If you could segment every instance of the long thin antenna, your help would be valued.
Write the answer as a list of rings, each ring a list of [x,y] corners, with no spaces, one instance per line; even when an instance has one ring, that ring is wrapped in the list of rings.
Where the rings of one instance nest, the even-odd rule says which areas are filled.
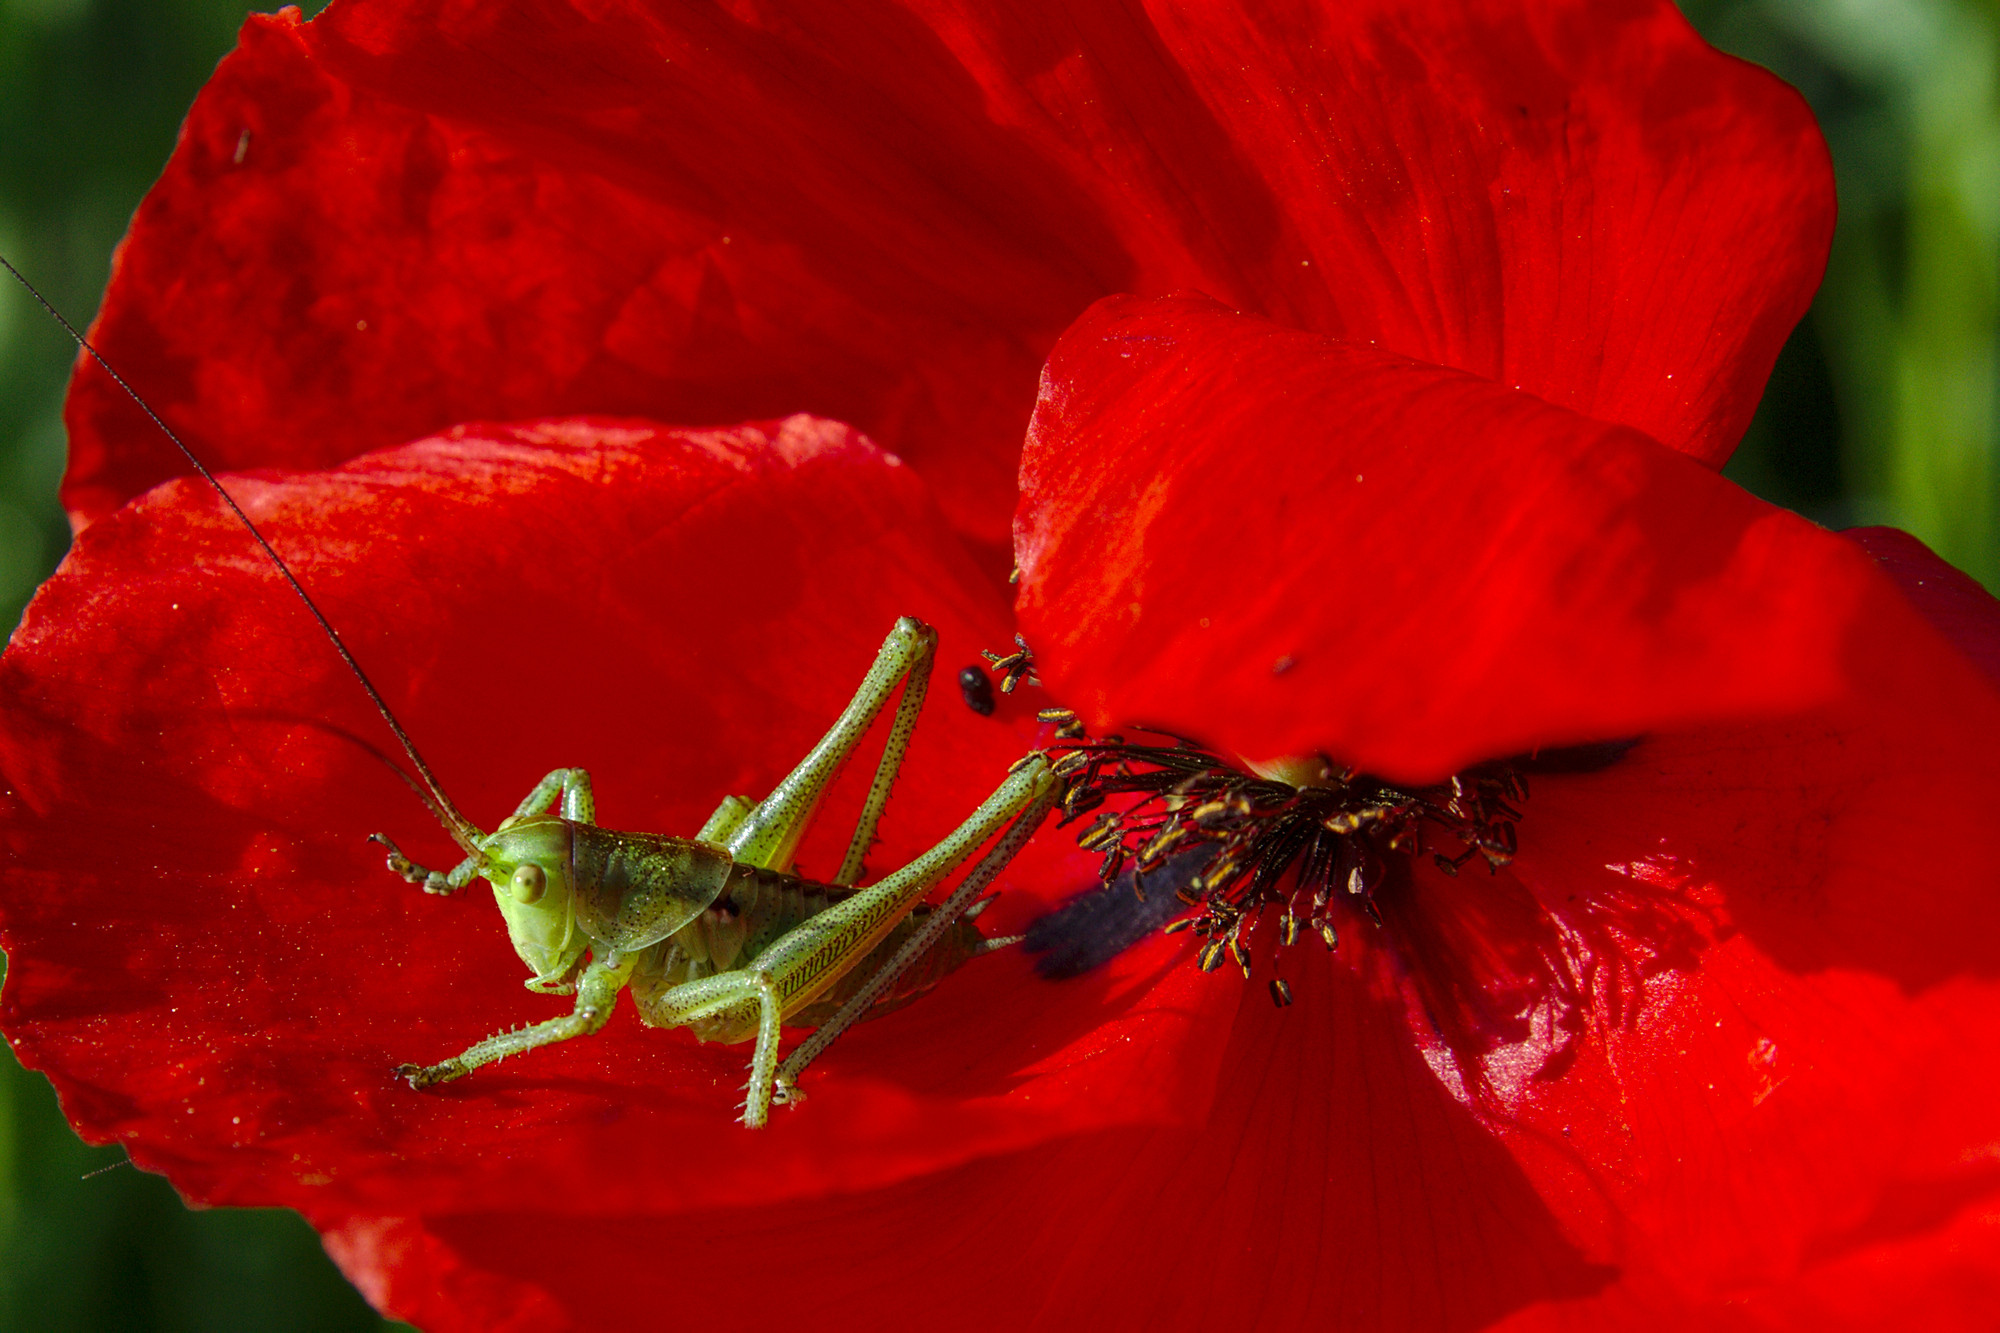
[[[307,609],[360,684],[422,778],[455,840],[472,856],[479,856],[477,828],[458,811],[381,695],[335,629],[288,566],[241,507],[203,462],[81,333],[3,254],[0,262],[80,347],[132,400],[187,459],[190,464],[223,500]]]

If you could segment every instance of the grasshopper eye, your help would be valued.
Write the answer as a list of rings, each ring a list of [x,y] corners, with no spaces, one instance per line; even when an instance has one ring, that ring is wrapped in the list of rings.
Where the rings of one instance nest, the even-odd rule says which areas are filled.
[[[542,897],[546,887],[546,876],[541,866],[531,862],[522,864],[514,871],[510,886],[511,895],[517,902],[526,905],[535,903]]]

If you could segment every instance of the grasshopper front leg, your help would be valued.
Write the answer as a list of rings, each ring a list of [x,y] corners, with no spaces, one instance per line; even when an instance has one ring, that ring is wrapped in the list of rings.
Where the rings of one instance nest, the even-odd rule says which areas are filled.
[[[612,956],[586,967],[577,985],[577,1002],[571,1014],[506,1033],[497,1034],[436,1065],[403,1064],[395,1069],[396,1075],[407,1080],[412,1088],[421,1090],[460,1078],[480,1067],[511,1055],[598,1031],[608,1021],[617,998],[629,978],[636,958]]]
[[[499,827],[503,829],[544,811],[559,800],[562,817],[583,823],[594,823],[594,795],[587,771],[580,768],[563,768],[549,772]],[[430,894],[449,895],[465,887],[478,874],[479,858],[467,856],[447,874],[431,870],[409,859],[387,835],[376,832],[368,839],[388,848],[388,867],[410,883],[420,885]]]
[[[469,855],[448,873],[437,872],[413,861],[386,834],[374,833],[367,839],[387,848],[387,867],[409,883],[421,886],[427,893],[448,896],[464,888],[477,874],[479,861]]]

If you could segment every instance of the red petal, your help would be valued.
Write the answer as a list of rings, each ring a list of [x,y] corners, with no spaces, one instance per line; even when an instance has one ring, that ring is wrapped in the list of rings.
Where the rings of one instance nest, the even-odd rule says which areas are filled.
[[[1258,756],[1317,750],[1419,774],[1522,747],[1533,719],[1570,737],[1645,734],[1635,751],[1601,774],[1537,779],[1511,872],[1449,880],[1424,868],[1358,946],[1379,992],[1406,991],[1411,1033],[1447,1084],[1505,1141],[1582,1262],[1615,1269],[1617,1281],[1521,1310],[1518,1327],[1686,1326],[1730,1318],[1746,1300],[1767,1317],[1860,1326],[1885,1303],[1865,1287],[1907,1263],[1918,1308],[1945,1327],[1979,1327],[2000,1287],[1989,1220],[1999,1209],[2000,1063],[2000,882],[1984,832],[2000,804],[2000,699],[1982,656],[2000,632],[2000,606],[1905,541],[1869,540],[1903,564],[1916,609],[1845,542],[1771,510],[1648,440],[1448,371],[1282,330],[1192,300],[1100,306],[1056,350],[1024,467],[1022,622],[1053,692],[1091,705],[1105,727],[1144,718]]]
[[[1879,703],[1807,719],[1823,729],[1656,739],[1596,782],[1538,783],[1520,872],[1553,915],[1577,882],[1631,892],[1613,851],[1671,872],[1681,845],[1715,865],[1733,931],[1621,1009],[1602,1003],[1578,1058],[1547,1088],[1519,1077],[1532,1041],[1467,1059],[1503,1097],[1462,1102],[1418,1060],[1399,1009],[1345,975],[1301,960],[1293,1009],[1180,966],[1146,992],[1173,945],[1138,950],[1102,985],[1036,986],[995,958],[842,1043],[815,1099],[742,1158],[723,1119],[743,1058],[631,1025],[412,1106],[380,1073],[426,1034],[440,1046],[551,1007],[521,994],[495,925],[476,903],[434,903],[387,880],[352,838],[415,813],[387,777],[301,717],[373,728],[309,629],[198,491],[177,485],[88,532],[4,661],[9,1020],[26,1055],[54,1070],[73,1114],[208,1199],[303,1206],[371,1297],[436,1329],[577,1326],[671,1308],[717,1319],[755,1298],[830,1320],[862,1307],[884,1328],[934,1326],[939,1308],[1009,1321],[1191,1319],[1386,1326],[1720,1319],[1738,1304],[1812,1317],[1894,1263],[1984,1292],[1979,1228],[1991,1131],[1989,910],[1962,887],[1991,882],[1978,841],[1937,838],[1992,809],[1993,699],[1965,668],[1907,669],[1920,624],[1877,624]],[[768,782],[838,702],[891,609],[919,599],[957,647],[1004,633],[998,612],[902,474],[836,428],[793,423],[775,461],[744,449],[763,440],[555,426],[415,447],[281,487],[238,482],[306,571],[469,805],[502,809],[552,757],[581,759],[649,827],[686,827],[720,791]],[[927,715],[891,846],[956,817],[1023,738],[941,697]],[[475,670],[442,666],[412,621],[443,642],[492,642]],[[1927,1315],[1991,1308],[1942,1286],[1921,1292]],[[1016,894],[1066,873],[1046,862],[1021,867]],[[1729,1021],[1686,1059],[1672,1040]],[[1477,879],[1430,886],[1470,902]],[[1206,1132],[1116,1120],[1196,1120]],[[1713,1094],[1685,1076],[1728,1070]],[[548,641],[563,673],[522,646]],[[1441,1074],[1461,1051],[1427,1051]],[[519,751],[518,773],[483,769]]]
[[[1261,993],[1220,977],[1199,977],[1198,1003],[1230,1027],[1221,1088],[1203,1129],[1110,1129],[863,1193],[778,1207],[747,1198],[691,1218],[625,1218],[602,1227],[501,1212],[355,1225],[329,1237],[332,1253],[375,1294],[428,1330],[605,1327],[666,1307],[691,1324],[740,1316],[746,1296],[801,1323],[907,1330],[939,1328],[1477,1328],[1529,1303],[1591,1292],[1613,1276],[1582,1261],[1494,1139],[1444,1090],[1412,1049],[1398,1014],[1318,959],[1297,970],[1298,1004],[1280,1012]]]
[[[748,1051],[642,1029],[628,1008],[603,1033],[420,1095],[390,1077],[396,1062],[440,1058],[501,1027],[565,1012],[569,1001],[528,994],[500,923],[485,902],[430,899],[390,877],[363,835],[387,829],[421,860],[449,863],[452,847],[354,738],[381,744],[381,727],[322,639],[202,487],[176,482],[90,528],[34,604],[0,667],[0,833],[7,849],[5,1023],[22,1061],[52,1075],[81,1134],[117,1141],[196,1201],[297,1206],[324,1223],[426,1212],[579,1210],[611,1218],[864,1189],[1084,1128],[1201,1116],[1227,1024],[1190,1007],[1143,957],[1077,988],[1031,985],[1018,955],[979,959],[922,1002],[854,1032],[829,1054],[808,1106],[759,1135],[731,1126]],[[764,792],[834,717],[896,614],[920,614],[941,630],[941,669],[873,861],[878,869],[905,860],[960,821],[1030,743],[1036,724],[1019,699],[981,719],[958,698],[949,674],[1009,634],[1004,610],[908,470],[843,427],[797,417],[774,425],[688,433],[604,420],[464,431],[282,483],[237,479],[236,492],[308,583],[467,812],[491,822],[555,764],[587,766],[608,826],[693,831],[724,794]],[[988,928],[1005,932],[1089,875],[1050,840],[1011,867]],[[852,779],[803,851],[808,868],[837,859],[866,781]]]
[[[1034,248],[995,243],[980,210],[1021,184],[1022,168],[988,182],[984,200],[939,199],[908,166],[856,197],[881,151],[864,123],[849,129],[852,171],[762,103],[801,92],[740,87],[711,107],[708,89],[677,84],[711,34],[657,32],[652,18],[536,5],[483,9],[476,22],[500,24],[496,52],[419,50],[366,57],[345,34],[365,36],[387,6],[340,5],[309,26],[296,13],[253,17],[192,110],[173,162],[134,220],[96,333],[101,350],[215,467],[320,467],[464,421],[600,412],[688,422],[729,421],[807,409],[859,423],[924,468],[956,522],[995,543],[1004,541],[1014,465],[1042,347],[1099,290],[1041,259]],[[186,466],[99,370],[84,367],[68,414],[74,446],[65,502],[87,522]],[[738,83],[743,75],[721,54],[703,76]],[[510,83],[522,66],[533,69],[531,92]]]
[[[1486,725],[1510,706],[1571,722],[1618,699],[1662,711],[1738,691],[1729,725],[1667,726],[1636,710],[1599,735],[1649,734],[1600,774],[1536,778],[1513,868],[1497,877],[1416,872],[1378,930],[1357,921],[1342,948],[1380,995],[1405,994],[1410,1033],[1446,1086],[1506,1144],[1572,1250],[1537,1249],[1551,1270],[1573,1276],[1511,1309],[1510,1327],[1706,1326],[1756,1315],[1793,1326],[1880,1327],[1900,1300],[1940,1327],[1980,1328],[2000,1295],[2000,1181],[1991,1146],[2000,1140],[2000,882],[1984,832],[2000,804],[2000,700],[1981,655],[2000,632],[2000,605],[1905,541],[1869,539],[1910,571],[1904,583],[1950,644],[1842,541],[1771,512],[1651,442],[1439,369],[1282,331],[1191,301],[1106,303],[1056,351],[1024,470],[1022,619],[1052,691],[1094,703],[1106,727],[1142,717],[1258,755],[1326,748],[1366,763],[1422,764],[1384,722],[1477,732],[1459,759],[1504,752],[1520,738]],[[1315,1319],[1369,1323],[1329,1294]],[[1297,665],[1274,678],[1270,657],[1289,634]],[[1489,677],[1494,660],[1520,667],[1509,697]],[[1832,691],[1809,681],[1817,651],[1835,668]],[[1259,1077],[1229,1059],[1223,1086]],[[1380,482],[1378,509],[1350,498]],[[1246,1289],[1282,1294],[1282,1275]],[[1651,652],[1694,678],[1676,683]],[[1465,615],[1491,602],[1507,617]]]
[[[1897,595],[1853,548],[1634,432],[1576,415],[1470,376],[1231,314],[1200,298],[1106,301],[1077,325],[1052,355],[1023,466],[1016,553],[1023,575],[1018,613],[1050,689],[1102,727],[1146,724],[1190,734],[1256,760],[1324,752],[1377,773],[1427,779],[1494,756],[1711,720],[1798,711],[1835,699],[1851,687],[1858,633]]]
[[[1874,1328],[1897,1323],[1867,1275],[1889,1281],[1929,1327],[1976,1328],[1988,1322],[2000,1289],[2000,1254],[1980,1219],[2000,1214],[2000,975],[1990,943],[2000,931],[2000,883],[1982,833],[2000,796],[2000,707],[1990,686],[1945,654],[1927,655],[1908,623],[1884,627],[1865,698],[1792,721],[1657,737],[1602,774],[1538,783],[1513,869],[1554,924],[1542,947],[1581,978],[1583,1026],[1557,1068],[1548,1066],[1555,1015],[1576,1002],[1545,990],[1537,1036],[1446,1061],[1489,1098],[1502,1136],[1587,1258],[1617,1264],[1635,1293],[1720,1310],[1744,1301],[1785,1326]],[[1439,882],[1433,904],[1468,892]]]
[[[1556,403],[1636,426],[1714,463],[1733,448],[1777,349],[1817,283],[1832,222],[1831,174],[1802,102],[1768,75],[1709,50],[1664,0],[1356,4],[1140,13],[1056,4],[724,12],[536,0],[469,6],[342,0],[316,22],[254,17],[193,110],[174,160],[133,223],[97,331],[105,352],[167,417],[221,466],[319,466],[464,420],[600,411],[698,422],[811,409],[854,421],[921,469],[957,526],[987,543],[1004,539],[1008,485],[1036,365],[1059,331],[1099,294],[1199,286],[1239,306],[1527,388]],[[99,372],[85,368],[74,395],[68,505],[86,522],[184,468]]]
[[[1881,1328],[1903,1307],[1944,1328],[1979,1328],[1997,1293],[1991,1220],[2000,1204],[1990,1145],[1999,1138],[2000,985],[1989,947],[2000,913],[1983,844],[1945,836],[1999,795],[1993,693],[1948,657],[1926,661],[1885,636],[1875,700],[1797,722],[1654,738],[1603,774],[1537,780],[1515,874],[1419,879],[1386,936],[1360,926],[1367,985],[1308,950],[1281,959],[1298,1001],[1282,1012],[1227,977],[1204,978],[1190,1003],[1234,1014],[1215,1103],[1201,1129],[1116,1129],[780,1212],[751,1200],[705,1212],[700,1226],[643,1217],[592,1230],[504,1212],[342,1226],[330,1240],[342,1263],[426,1327],[596,1326],[673,1299],[690,1319],[724,1316],[740,1293],[684,1283],[685,1270],[731,1275],[742,1255],[778,1252],[801,1230],[817,1239],[761,1273],[758,1298],[814,1319],[864,1307],[883,1329],[934,1327],[940,1305],[983,1327],[1090,1326],[1661,1328],[1733,1326],[1746,1310],[1780,1326]],[[1414,917],[1432,919],[1431,943],[1533,952],[1582,986],[1526,995],[1519,1036],[1473,1049],[1439,1042],[1440,995],[1398,1017],[1397,980],[1451,965],[1395,936]],[[629,1276],[614,1289],[569,1278],[599,1264]],[[1882,838],[1883,808],[1896,809],[1898,838]],[[1521,929],[1522,901],[1548,935]]]
[[[1650,736],[1613,766],[1591,775],[1537,777],[1509,871],[1453,880],[1420,870],[1407,901],[1391,904],[1385,979],[1408,990],[1412,1032],[1440,1073],[1499,1133],[1584,1259],[1618,1269],[1615,1286],[1527,1313],[1509,1327],[1704,1326],[1747,1309],[1777,1327],[1873,1328],[1899,1324],[1906,1309],[1928,1327],[1982,1328],[2000,1294],[2000,1255],[1990,1221],[1999,1214],[2000,972],[1989,943],[2000,930],[2000,879],[1982,833],[2000,799],[2000,703],[1993,686],[1892,600],[1855,637],[1852,696],[1795,718]],[[1980,592],[1955,604],[1968,638],[2000,630],[2000,603]]]
[[[1853,528],[1841,534],[1867,551],[1925,619],[1968,657],[1990,679],[2000,683],[2000,617],[1994,614],[1994,600],[1977,581],[1945,562],[1916,537],[1891,527]]]
[[[1086,57],[1068,57],[1065,27],[1023,15],[1022,27],[1056,29],[1036,42],[1049,66],[1015,101],[1024,124],[1054,116],[1089,154],[1072,171],[1136,242],[1143,277],[1124,288],[1147,296],[1195,286],[1233,307],[1521,387],[1565,408],[1632,426],[1720,467],[1741,439],[1778,351],[1819,283],[1834,225],[1833,174],[1824,143],[1803,98],[1765,73],[1708,48],[1672,5],[1640,0],[1364,0],[1360,3],[1148,7],[1155,32],[1075,20]]]

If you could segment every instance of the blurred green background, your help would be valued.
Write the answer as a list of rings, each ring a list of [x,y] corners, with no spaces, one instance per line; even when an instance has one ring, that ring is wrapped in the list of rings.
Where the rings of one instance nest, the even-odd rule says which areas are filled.
[[[311,1330],[332,1333],[389,1328],[327,1261],[316,1237],[297,1214],[273,1210],[188,1211],[163,1180],[122,1164],[88,1179],[85,1174],[123,1160],[122,1149],[83,1146],[63,1121],[49,1084],[0,1059],[0,1333]],[[81,322],[93,312],[106,279],[110,252],[172,146],[179,121],[248,10],[229,0],[0,0],[0,250],[34,278],[56,305]],[[11,631],[28,596],[64,553],[68,530],[54,499],[65,455],[59,404],[75,346],[8,281],[0,300],[0,625]]]
[[[1995,87],[2000,0],[1693,0],[1683,7],[1716,44],[1776,70],[1812,100],[1833,148],[1842,215],[1828,277],[1815,307],[1787,346],[1748,438],[1728,471],[1746,487],[1831,527],[1887,522],[1910,529],[1991,588],[2000,588],[2000,528],[1996,528],[1996,319],[2000,308],[2000,106]],[[385,1327],[329,1265],[308,1227],[289,1212],[187,1212],[163,1181],[124,1166],[85,1177],[122,1155],[81,1145],[63,1123],[47,1083],[7,1062],[0,1070],[0,1330],[347,1330]],[[247,10],[224,0],[0,0],[0,248],[79,321],[94,309],[126,219],[169,152],[180,117]],[[12,629],[27,598],[63,554],[68,532],[54,497],[64,458],[59,404],[74,347],[19,291],[0,289],[0,626]]]

